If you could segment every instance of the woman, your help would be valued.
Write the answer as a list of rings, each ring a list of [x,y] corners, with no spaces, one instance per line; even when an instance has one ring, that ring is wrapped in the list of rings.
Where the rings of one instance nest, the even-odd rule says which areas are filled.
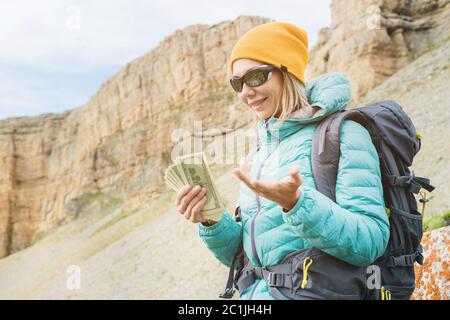
[[[225,213],[218,222],[208,221],[199,214],[205,202],[206,189],[198,187],[184,186],[177,195],[176,202],[178,210],[186,219],[199,224],[199,235],[210,250],[224,265],[230,266],[242,238],[243,248],[251,264],[258,267],[278,265],[287,255],[302,249],[315,248],[352,266],[368,266],[384,253],[389,237],[389,224],[385,209],[378,156],[369,134],[362,126],[352,121],[345,121],[341,130],[341,150],[336,187],[336,203],[317,191],[311,169],[311,141],[318,121],[331,114],[345,108],[350,98],[349,84],[345,76],[338,73],[331,73],[309,81],[305,87],[304,73],[308,60],[308,45],[306,32],[290,23],[271,22],[253,28],[241,37],[233,49],[230,60],[231,84],[242,102],[248,105],[257,114],[260,145],[250,164],[250,158],[232,172],[241,180],[239,200],[242,222],[238,223]],[[274,299],[264,278],[256,280],[241,293],[241,299]]]

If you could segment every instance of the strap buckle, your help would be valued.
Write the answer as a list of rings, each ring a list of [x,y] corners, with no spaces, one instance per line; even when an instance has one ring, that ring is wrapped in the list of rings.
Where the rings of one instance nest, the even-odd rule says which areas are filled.
[[[409,189],[412,192],[416,194],[419,192],[422,184],[421,178],[416,177],[413,171],[411,175],[403,176],[398,176],[394,175],[388,176],[389,181],[392,186],[401,187],[405,187]]]
[[[412,180],[409,176],[399,176],[393,175],[389,177],[389,181],[390,180],[392,186],[404,186]]]
[[[264,271],[267,269],[264,267],[254,267],[252,271],[256,277],[256,278],[260,279],[264,279]]]
[[[284,274],[269,272],[267,279],[267,282],[270,287],[282,287],[284,283]]]
[[[406,265],[408,266],[413,265],[414,261],[413,257],[415,257],[415,255],[405,255],[404,258],[405,262],[405,266]]]
[[[423,263],[424,258],[421,251],[421,247],[417,247],[419,248],[412,254],[399,256],[392,256],[390,266],[393,267],[406,267],[413,266],[415,261],[417,261],[421,266]]]
[[[424,259],[424,258],[423,254],[419,251],[417,251],[417,255],[415,261],[416,261],[421,265],[423,265]]]

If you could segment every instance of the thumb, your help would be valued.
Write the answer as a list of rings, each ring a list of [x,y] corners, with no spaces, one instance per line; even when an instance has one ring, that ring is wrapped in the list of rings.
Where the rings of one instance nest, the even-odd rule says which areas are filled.
[[[302,183],[302,179],[300,175],[300,167],[297,165],[293,166],[289,169],[289,174],[292,181],[293,182],[299,185]]]
[[[245,173],[248,174],[250,171],[251,167],[251,163],[247,162],[245,157],[242,157],[240,160],[240,170]]]

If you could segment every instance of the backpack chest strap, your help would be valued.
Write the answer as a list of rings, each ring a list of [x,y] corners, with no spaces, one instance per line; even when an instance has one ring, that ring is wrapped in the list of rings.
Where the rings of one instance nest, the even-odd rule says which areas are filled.
[[[281,264],[273,266],[265,267],[258,267],[254,266],[249,262],[243,269],[240,275],[238,280],[236,282],[239,292],[243,292],[247,288],[252,285],[256,279],[266,280],[268,287],[280,287],[291,288],[292,286],[291,272],[292,266],[289,264]]]

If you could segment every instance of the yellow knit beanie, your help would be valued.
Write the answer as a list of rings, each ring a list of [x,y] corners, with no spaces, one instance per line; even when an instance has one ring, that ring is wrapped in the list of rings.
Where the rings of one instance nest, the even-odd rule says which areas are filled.
[[[232,73],[233,64],[237,59],[246,58],[256,60],[273,65],[278,68],[285,69],[305,84],[304,72],[308,62],[308,39],[306,31],[292,24],[283,22],[270,22],[255,27],[246,32],[237,42],[232,51],[229,64],[230,72]]]

